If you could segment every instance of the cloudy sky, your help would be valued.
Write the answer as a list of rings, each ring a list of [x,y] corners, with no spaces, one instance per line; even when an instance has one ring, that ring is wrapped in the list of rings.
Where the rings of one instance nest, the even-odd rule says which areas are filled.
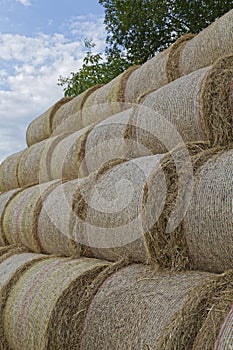
[[[63,89],[57,85],[59,75],[66,76],[71,72],[76,72],[81,65],[85,52],[83,41],[85,37],[91,39],[97,44],[95,50],[99,52],[104,51],[105,33],[103,22],[104,10],[102,6],[98,4],[98,0],[0,0],[0,120],[0,162],[9,155],[25,148],[26,144],[26,128],[30,122],[63,96]]]

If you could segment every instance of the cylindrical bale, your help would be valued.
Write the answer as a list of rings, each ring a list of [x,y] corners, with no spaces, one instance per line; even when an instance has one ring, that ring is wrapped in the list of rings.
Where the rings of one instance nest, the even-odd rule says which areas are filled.
[[[233,184],[232,179],[233,155],[233,151],[231,150],[223,153],[218,156],[213,157],[196,172],[193,192],[191,202],[183,221],[184,232],[189,251],[196,268],[219,272],[233,268],[233,237],[232,232],[233,228],[232,213]]]
[[[47,138],[51,136],[52,130],[52,121],[55,114],[62,105],[70,101],[73,97],[64,97],[58,101],[51,107],[45,112],[30,123],[27,129],[26,135],[27,145],[30,146]]]
[[[7,298],[3,312],[3,320],[5,335],[9,345],[12,350],[17,350],[21,349],[28,350],[49,350],[51,349],[56,350],[60,349],[67,350],[79,348],[81,332],[83,327],[83,308],[86,307],[85,303],[80,305],[80,300],[87,290],[89,290],[89,297],[93,292],[90,286],[108,267],[108,263],[103,261],[91,259],[79,259],[75,260],[60,258],[51,258],[35,264],[24,272],[20,278],[12,287]],[[90,303],[87,297],[86,304]]]
[[[0,338],[1,350],[10,350],[5,337],[3,326],[3,312],[8,295],[9,292],[12,286],[20,277],[22,273],[23,275],[24,270],[28,268],[40,260],[48,258],[48,256],[37,254],[27,252],[25,248],[19,247],[10,246],[8,250],[8,255],[7,253],[2,257],[0,259]]]
[[[99,89],[99,88],[104,85],[96,85],[86,90],[82,93],[75,97],[70,101],[63,105],[58,109],[54,115],[52,122],[52,129],[53,133],[56,132],[56,129],[61,126],[62,127],[65,123],[71,116],[75,114],[77,117],[74,121],[72,132],[77,131],[83,127],[82,125],[81,112],[84,104],[86,100],[95,90]]]
[[[136,144],[143,145],[147,149],[154,154],[165,152],[166,149],[170,149],[182,142],[194,142],[206,140],[210,141],[212,145],[223,145],[233,141],[232,114],[232,101],[233,55],[222,58],[212,66],[201,69],[177,80],[146,96],[144,101],[141,106],[135,107],[135,112],[131,114],[128,130],[125,135],[126,138],[136,140]]]
[[[20,152],[19,152],[8,157],[1,163],[0,168],[0,192],[4,192],[8,191],[12,189],[19,188],[20,186],[18,179],[18,167],[20,159],[24,153],[26,151],[24,150]]]
[[[57,180],[44,184],[42,184],[25,189],[13,198],[6,208],[3,220],[3,228],[6,239],[10,244],[15,243],[20,243],[28,247],[31,251],[39,253],[43,251],[42,246],[45,243],[39,240],[42,238],[38,236],[38,221],[43,203],[49,193],[62,182]],[[59,238],[55,238],[47,230],[47,242],[51,240],[49,247],[49,253],[57,253],[58,247],[55,245],[59,242]],[[71,256],[75,249],[72,241],[67,238],[61,242],[63,248],[64,254],[70,253]],[[77,249],[79,251],[78,246]]]
[[[125,92],[125,101],[129,103],[137,103],[138,99],[148,93],[152,91],[156,90],[165,85],[175,78],[171,79],[175,67],[179,65],[180,53],[189,40],[195,36],[191,34],[186,34],[180,38],[172,45],[167,49],[157,55],[142,65],[139,69],[132,73],[127,82]],[[176,78],[178,78],[182,75],[177,74]]]
[[[72,229],[75,221],[75,216],[72,210],[72,197],[81,180],[74,180],[64,183],[63,183],[53,189],[44,200],[38,218],[37,228],[38,232],[38,236],[43,252],[47,253],[60,254],[69,256],[74,255],[77,257],[81,255],[81,247],[78,241],[74,242]],[[79,230],[81,236],[81,234],[83,229],[81,224]]]
[[[127,103],[125,96],[125,89],[127,81],[133,72],[138,69],[138,66],[131,66],[124,72],[108,83],[91,94],[84,103],[81,116],[82,116],[82,126],[84,127],[103,120],[112,115],[120,112],[130,107],[131,104]]]
[[[77,215],[73,233],[76,240],[90,248],[95,257],[102,258],[113,261],[125,256],[129,257],[134,261],[147,262],[147,253],[142,228],[142,211],[143,213],[142,200],[146,191],[145,185],[149,176],[153,169],[159,167],[159,160],[164,156],[160,155],[143,157],[119,164],[119,162],[107,164],[95,174],[94,174],[78,185],[73,198],[73,208],[76,215]],[[159,191],[165,196],[160,195],[160,201],[156,201],[158,210],[153,212],[151,220],[157,220],[162,210],[166,193],[166,186],[165,179],[161,176],[159,184],[154,187],[154,195]],[[80,241],[80,227],[82,227],[83,235],[83,242]]]
[[[17,194],[22,189],[16,189],[0,194],[0,246],[5,246],[7,243],[7,241],[6,241],[3,229],[3,219],[6,208],[8,204]]]
[[[178,79],[150,94],[146,96],[142,105],[137,106],[131,116],[128,129],[125,135],[127,139],[135,140],[138,144],[154,154],[164,152],[173,148],[181,142],[185,142],[210,141],[212,145],[223,145],[233,141],[232,122],[232,90],[233,68],[233,55],[223,58],[218,61],[212,66],[200,69],[184,77]]]
[[[64,138],[70,134],[65,132],[64,134],[42,141],[28,148],[21,157],[19,162],[18,169],[18,180],[21,187],[30,186],[45,182],[52,180],[52,177],[50,173],[50,165],[52,157],[53,150],[60,141]]]
[[[180,72],[182,75],[187,74],[203,67],[208,66],[212,64],[219,58],[225,55],[232,54],[233,38],[233,9],[218,19],[205,29],[202,31],[185,46],[181,54],[180,61]]]
[[[159,337],[164,331],[166,326],[176,313],[182,309],[186,299],[189,294],[194,288],[203,284],[205,280],[210,279],[211,274],[199,272],[185,272],[178,274],[163,272],[157,272],[149,267],[143,266],[138,264],[127,267],[117,272],[104,282],[95,296],[88,311],[82,337],[81,350],[107,350],[111,349],[120,350],[136,349],[135,350],[147,349],[160,350],[162,349],[156,345]]]
[[[133,146],[129,147],[130,140],[125,139],[125,134],[127,129],[131,114],[133,112],[132,108],[114,115],[95,125],[90,132],[87,137],[85,147],[85,163],[87,175],[102,168],[106,164],[112,161],[119,160],[125,160],[133,155],[128,153],[133,149]]]
[[[158,350],[184,350],[188,349],[197,350],[217,350],[221,349],[227,350],[231,348],[233,338],[232,317],[233,285],[233,269],[220,275],[214,275],[207,277],[202,285],[196,286],[187,297],[182,309],[178,311],[167,325],[160,337],[158,341]]]
[[[78,131],[66,137],[56,144],[52,152],[50,161],[48,164],[49,171],[51,179],[68,179],[70,180],[75,178],[82,177],[87,175],[86,171],[85,160],[85,146],[87,137],[89,133],[93,126],[89,126]]]
[[[232,150],[225,152],[223,147],[208,149],[192,155],[190,159],[186,155],[187,149],[180,147],[170,154],[166,155],[160,162],[160,167],[151,174],[146,185],[148,191],[144,197],[143,228],[145,239],[151,262],[164,268],[192,268],[215,272],[222,272],[233,267],[232,205],[233,190],[232,181],[232,171],[233,155]],[[167,186],[163,211],[158,220],[151,224],[150,220],[153,214],[157,209],[157,203],[160,199],[161,193],[154,194],[154,189],[158,184],[161,176],[165,177]]]

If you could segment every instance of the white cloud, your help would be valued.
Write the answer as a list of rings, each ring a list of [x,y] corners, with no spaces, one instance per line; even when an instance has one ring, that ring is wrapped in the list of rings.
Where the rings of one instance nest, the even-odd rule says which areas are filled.
[[[16,2],[18,2],[25,6],[30,6],[31,4],[30,0],[16,0]]]
[[[84,17],[83,19],[75,18],[70,23],[70,30],[74,31],[75,40],[66,34],[60,34],[46,35],[42,33],[34,37],[11,34],[0,34],[0,104],[0,162],[9,154],[14,153],[26,147],[25,136],[27,126],[30,122],[63,96],[63,92],[61,87],[57,86],[59,75],[68,76],[71,71],[76,72],[81,66],[84,55],[83,40],[86,37],[92,37],[97,44],[96,50],[103,51],[105,38],[104,25],[101,24],[104,19],[100,18]]]

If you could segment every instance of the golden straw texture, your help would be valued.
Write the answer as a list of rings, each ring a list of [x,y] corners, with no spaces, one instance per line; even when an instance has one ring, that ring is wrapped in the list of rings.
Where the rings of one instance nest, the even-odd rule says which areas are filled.
[[[201,272],[186,272],[179,274],[173,274],[165,272],[157,272],[149,267],[138,265],[132,265],[114,274],[102,285],[92,302],[88,312],[82,337],[81,350],[110,350],[146,349],[161,350],[157,346],[157,342],[165,327],[169,322],[177,311],[182,310],[186,298],[193,288],[202,284],[209,275]]]

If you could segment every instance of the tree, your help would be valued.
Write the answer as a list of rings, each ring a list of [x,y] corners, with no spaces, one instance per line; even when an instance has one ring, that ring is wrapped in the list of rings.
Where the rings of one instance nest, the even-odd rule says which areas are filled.
[[[99,3],[103,5],[105,9],[105,18],[104,22],[106,26],[107,32],[106,45],[107,43],[106,54],[111,55],[118,54],[125,49],[127,60],[132,63],[143,63],[160,51],[167,47],[183,34],[188,32],[197,33],[206,27],[216,19],[228,11],[233,8],[233,0],[224,1],[220,0],[119,0],[99,0]]]
[[[103,58],[101,53],[93,54],[92,50],[96,45],[90,40],[85,39],[84,43],[87,50],[86,55],[83,60],[83,64],[81,68],[75,73],[71,72],[69,77],[64,77],[60,76],[57,84],[64,87],[64,96],[75,96],[81,93],[87,89],[97,84],[106,84],[117,76],[129,67],[130,63],[118,52],[113,55],[108,55],[105,61]]]

